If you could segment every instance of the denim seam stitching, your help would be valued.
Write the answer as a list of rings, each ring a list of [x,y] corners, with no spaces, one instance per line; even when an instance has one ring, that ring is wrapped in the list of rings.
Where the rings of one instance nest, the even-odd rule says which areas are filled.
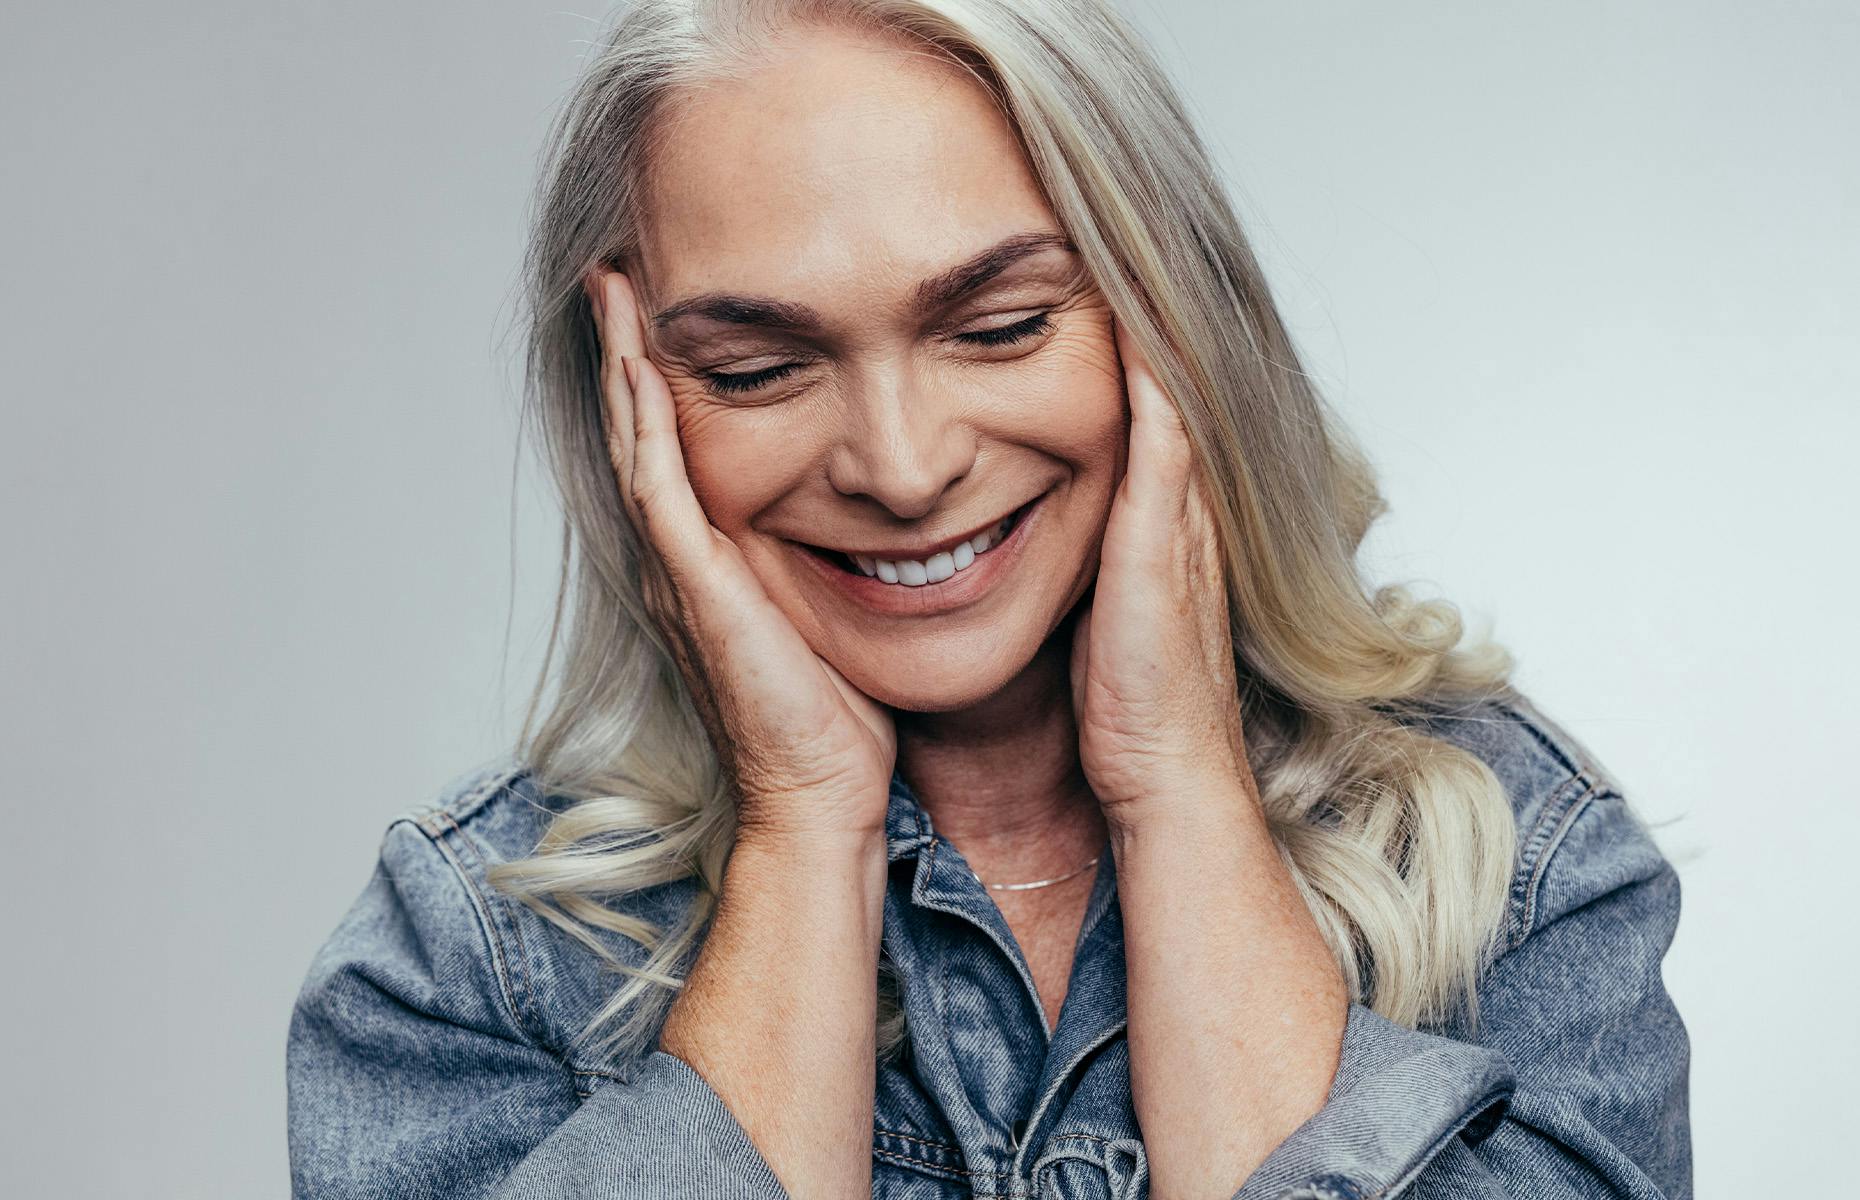
[[[1548,834],[1533,866],[1526,899],[1526,906],[1522,916],[1520,936],[1517,944],[1521,944],[1535,929],[1537,906],[1543,878],[1551,861],[1562,844],[1575,820],[1585,811],[1598,793],[1594,781],[1584,774],[1576,778],[1585,786],[1568,802],[1554,828]]]
[[[1531,933],[1546,847],[1552,842],[1557,824],[1566,817],[1569,808],[1592,788],[1584,775],[1577,773],[1559,783],[1553,790],[1527,836],[1519,845],[1516,873],[1512,882],[1510,910],[1507,915],[1510,931],[1505,952],[1518,948]]]
[[[571,1074],[578,1077],[583,1076],[605,1079],[610,1081],[624,1084],[629,1082],[626,1077],[614,1072],[597,1069],[576,1068],[571,1070]]]
[[[912,1158],[902,1154],[874,1147],[873,1155],[894,1159],[903,1164],[928,1167],[934,1169],[972,1177],[984,1176],[993,1178],[1012,1177],[1012,1172],[991,1171],[952,1166]]]
[[[923,1169],[925,1173],[940,1172],[945,1173],[950,1177],[966,1173],[961,1168],[920,1160],[875,1146],[872,1152],[876,1159],[897,1165]]]
[[[948,965],[950,956],[946,948],[941,948],[937,956],[937,981],[936,1010],[941,1023],[945,1040],[951,1042],[950,1049],[954,1051],[948,1008],[949,989],[948,976]],[[933,876],[935,866],[935,860],[939,847],[933,839],[927,847],[923,877],[927,879]]]
[[[894,1160],[901,1164],[922,1168],[926,1173],[944,1172],[952,1178],[957,1175],[970,1174],[964,1167],[915,1154],[909,1148],[893,1149],[875,1141],[872,1150],[876,1158]],[[953,1157],[958,1164],[964,1159],[959,1147],[916,1137],[875,1125],[874,1132],[878,1138],[889,1138],[926,1147],[930,1151],[942,1153]]]
[[[1128,1018],[1105,1032],[1096,1040],[1085,1046],[1055,1078],[1053,1085],[1038,1100],[1029,1122],[1027,1133],[1030,1137],[1045,1118],[1046,1110],[1086,1061],[1096,1056],[1120,1036],[1125,1036],[1128,1028]],[[1070,1134],[1059,1137],[1091,1137],[1084,1134]]]
[[[437,837],[419,820],[403,818],[406,823],[412,824],[443,857],[464,889],[479,921],[481,935],[503,998],[514,1028],[522,1032],[528,1033],[517,1014],[515,1003],[501,959],[503,953],[501,943],[484,908],[482,899],[456,856],[443,837]]]
[[[525,1014],[530,1005],[530,995],[527,977],[520,968],[513,970],[510,964],[511,957],[488,899],[450,847],[451,837],[445,836],[435,841],[462,880],[479,912],[491,946],[492,964],[515,1027],[536,1044],[546,1046],[546,1040],[540,1036]],[[445,821],[463,849],[472,855],[474,864],[482,864],[482,858],[470,844],[469,838],[448,812],[442,810],[434,816]],[[513,975],[523,984],[523,999],[520,1004],[512,987]],[[522,951],[520,935],[513,929],[513,937]]]
[[[937,986],[936,1008],[942,1027],[944,1039],[948,1041],[952,1037],[948,1006],[950,991],[948,976],[950,955],[945,947],[937,956]],[[934,874],[936,857],[940,847],[936,840],[925,834],[928,841],[923,877],[929,878]],[[1012,1172],[1002,1172],[971,1170],[966,1168],[942,1168],[959,1171],[970,1176],[1012,1177]],[[923,820],[919,817],[920,829]],[[954,1047],[952,1042],[950,1048],[953,1053]]]
[[[1340,1177],[1332,1172],[1306,1180],[1292,1187],[1285,1195],[1290,1200],[1374,1200],[1385,1193],[1379,1192],[1367,1197],[1346,1177]],[[1347,1193],[1334,1188],[1329,1181],[1342,1178],[1346,1187],[1350,1189]]]
[[[513,924],[510,931],[511,940],[516,950],[515,954],[506,951],[503,957],[506,966],[522,994],[517,1014],[520,1021],[527,1021],[525,1014],[533,1010],[534,1001],[525,966],[526,953],[519,930]],[[473,867],[480,872],[485,869],[487,858],[472,843],[470,838],[447,811],[439,815],[456,835],[462,851],[471,857]],[[495,910],[490,897],[477,888],[475,876],[468,876],[468,882],[483,897],[486,909],[491,914],[493,930],[501,941],[503,935],[497,918],[501,913]]]
[[[518,763],[487,767],[486,773],[458,794],[444,800],[432,809],[432,815],[446,814],[462,824],[469,821],[483,811],[489,800],[506,789],[513,780],[524,773],[525,768]]]
[[[917,1137],[888,1129],[875,1125],[874,1132],[883,1136],[890,1137],[935,1149],[943,1150],[960,1155],[960,1147],[954,1145]]]
[[[1586,764],[1580,761],[1571,751],[1544,729],[1527,713],[1517,706],[1503,701],[1495,701],[1496,706],[1514,718],[1542,748],[1553,756],[1563,768],[1575,775],[1584,771]]]

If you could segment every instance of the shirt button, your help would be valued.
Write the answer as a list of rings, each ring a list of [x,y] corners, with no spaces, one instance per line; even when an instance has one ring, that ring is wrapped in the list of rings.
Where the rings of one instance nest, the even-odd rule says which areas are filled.
[[[1023,1120],[1015,1120],[1011,1128],[1011,1148],[1018,1150],[1027,1130],[1027,1122]]]

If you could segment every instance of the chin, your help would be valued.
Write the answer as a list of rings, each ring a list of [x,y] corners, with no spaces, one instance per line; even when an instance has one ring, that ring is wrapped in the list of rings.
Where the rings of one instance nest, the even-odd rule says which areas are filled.
[[[1000,692],[1028,666],[1038,649],[1037,642],[1023,653],[1004,657],[999,651],[999,641],[992,641],[993,649],[961,654],[927,646],[922,653],[847,654],[844,647],[823,656],[861,692],[887,707],[909,712],[938,713],[957,711],[976,706]]]

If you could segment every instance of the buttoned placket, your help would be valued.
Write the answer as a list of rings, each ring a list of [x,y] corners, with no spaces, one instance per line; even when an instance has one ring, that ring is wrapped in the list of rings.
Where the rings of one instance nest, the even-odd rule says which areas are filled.
[[[885,904],[884,937],[888,953],[905,976],[904,1001],[918,1082],[943,1112],[981,1195],[1032,1195],[1029,1174],[1073,1080],[1092,1054],[1124,1031],[1126,1019],[1121,917],[1115,902],[1115,872],[1108,844],[1104,847],[1077,943],[1068,988],[1057,1026],[1051,1033],[1032,973],[1001,912],[952,843],[938,833],[903,778],[894,776],[887,812],[887,856],[892,863],[915,857],[915,871],[894,871]]]

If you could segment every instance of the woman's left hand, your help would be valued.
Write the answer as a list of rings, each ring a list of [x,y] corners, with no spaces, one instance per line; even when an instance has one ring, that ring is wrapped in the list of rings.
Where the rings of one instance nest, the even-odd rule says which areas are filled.
[[[1109,825],[1124,925],[1131,1094],[1147,1155],[1151,1195],[1231,1196],[1289,1133],[1325,1105],[1340,1059],[1350,997],[1343,976],[1268,827],[1244,745],[1221,551],[1208,496],[1181,419],[1131,338],[1117,330],[1132,418],[1128,464],[1106,529],[1093,602],[1075,634],[1072,675],[1082,763]]]
[[[1102,541],[1100,568],[1091,602],[1078,618],[1072,649],[1071,680],[1083,768],[1110,824],[1126,823],[1212,787],[1257,795],[1245,754],[1221,550],[1211,506],[1182,420],[1132,338],[1117,324],[1115,332],[1131,414],[1128,459]]]

